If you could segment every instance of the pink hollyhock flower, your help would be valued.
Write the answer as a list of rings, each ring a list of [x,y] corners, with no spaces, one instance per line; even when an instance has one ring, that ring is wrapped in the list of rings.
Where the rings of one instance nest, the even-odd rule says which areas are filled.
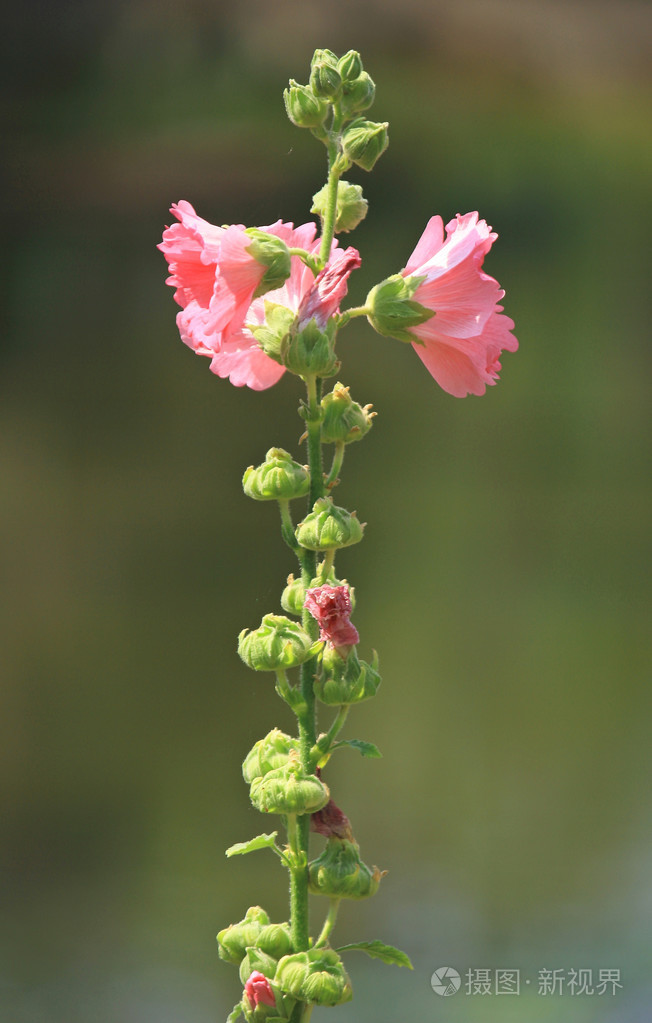
[[[240,224],[225,228],[216,227],[198,217],[190,204],[182,200],[170,210],[181,222],[166,229],[160,248],[168,261],[171,273],[166,283],[176,287],[175,299],[183,307],[176,320],[182,340],[197,353],[211,358],[211,371],[223,378],[228,377],[235,386],[247,386],[256,390],[267,389],[279,380],[285,369],[262,351],[250,329],[265,323],[265,301],[284,306],[296,314],[303,301],[316,290],[311,316],[323,308],[332,316],[345,293],[348,276],[360,260],[354,248],[340,254],[335,241],[330,263],[316,279],[298,256],[291,256],[290,275],[280,287],[253,298],[267,268],[256,260],[249,251],[253,241]],[[280,221],[260,230],[283,241],[290,248],[300,248],[316,255],[320,246],[314,222],[295,227]],[[347,252],[349,256],[332,278],[327,276],[329,270],[344,259]]]
[[[484,394],[487,385],[495,384],[501,367],[499,359],[502,350],[516,351],[519,343],[511,333],[514,324],[498,303],[505,296],[497,281],[482,271],[483,259],[498,236],[476,212],[457,217],[447,224],[445,238],[442,217],[432,217],[402,273],[376,287],[370,295],[371,322],[378,331],[410,341],[429,371],[442,388],[456,397]],[[403,292],[399,287],[401,276],[404,280]]]
[[[504,294],[497,281],[482,271],[483,259],[498,236],[476,212],[458,216],[446,225],[447,236],[444,241],[443,220],[438,216],[432,217],[402,273],[404,277],[425,277],[414,292],[413,299],[436,314],[411,330],[422,343],[412,345],[429,371],[442,388],[457,397],[485,394],[486,385],[495,385],[501,367],[499,359],[502,350],[517,351],[519,341],[510,333],[515,325],[498,303]]]
[[[359,634],[350,621],[352,606],[348,586],[335,586],[325,585],[307,590],[304,606],[317,621],[320,628],[320,639],[328,641],[345,660],[351,648],[359,642]]]
[[[253,971],[246,982],[244,990],[252,1011],[260,1004],[275,1007],[276,1001],[272,989],[268,980],[260,971]]]

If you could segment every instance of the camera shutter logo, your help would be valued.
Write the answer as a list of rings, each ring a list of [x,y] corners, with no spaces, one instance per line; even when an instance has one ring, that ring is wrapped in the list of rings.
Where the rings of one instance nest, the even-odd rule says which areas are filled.
[[[459,989],[461,985],[461,978],[459,973],[452,967],[440,967],[432,974],[431,981],[431,985],[434,992],[441,996],[447,996],[454,995]]]

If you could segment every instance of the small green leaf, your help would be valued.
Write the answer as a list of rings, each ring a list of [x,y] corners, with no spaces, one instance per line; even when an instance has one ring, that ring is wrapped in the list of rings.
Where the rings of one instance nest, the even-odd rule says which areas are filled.
[[[358,751],[363,757],[370,758],[381,758],[382,754],[376,745],[370,742],[356,739],[346,740],[338,742],[334,748],[338,748],[348,746]]]
[[[400,966],[404,966],[413,969],[412,963],[407,955],[393,946],[387,945],[377,940],[375,941],[354,943],[343,946],[336,949],[337,953],[350,950],[360,950],[364,952],[372,958],[377,958],[386,963]]]
[[[242,1006],[240,1001],[233,1009],[227,1018],[226,1023],[235,1023],[236,1020],[238,1020],[242,1013]]]
[[[246,854],[264,848],[271,848],[276,849],[276,837],[278,833],[276,831],[270,834],[262,834],[252,839],[248,842],[234,844],[226,850],[226,856],[230,857],[234,855]]]

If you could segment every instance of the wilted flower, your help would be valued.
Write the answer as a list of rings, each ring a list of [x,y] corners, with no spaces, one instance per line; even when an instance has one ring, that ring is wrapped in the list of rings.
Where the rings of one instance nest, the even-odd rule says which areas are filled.
[[[496,383],[501,366],[499,359],[502,350],[516,351],[519,341],[511,334],[514,324],[498,303],[505,296],[497,281],[482,271],[483,259],[498,236],[474,211],[463,216],[459,215],[446,226],[445,238],[442,217],[432,216],[404,270],[375,287],[368,297],[369,320],[378,332],[410,342],[429,371],[444,390],[458,397],[484,394],[486,386]]]
[[[359,633],[349,620],[352,609],[348,586],[325,586],[308,589],[304,605],[318,622],[320,629],[320,639],[328,641],[345,660],[351,648],[359,642]]]

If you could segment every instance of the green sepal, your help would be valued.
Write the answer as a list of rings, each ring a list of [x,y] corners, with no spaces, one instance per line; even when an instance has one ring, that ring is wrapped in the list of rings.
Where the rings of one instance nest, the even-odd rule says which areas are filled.
[[[264,975],[269,980],[273,980],[277,965],[277,959],[270,955],[262,951],[257,947],[248,947],[239,967],[239,974],[241,982],[245,985],[249,977],[254,971],[258,971]]]
[[[247,324],[248,328],[254,336],[259,346],[270,358],[283,365],[283,353],[287,339],[295,319],[295,313],[281,304],[265,301],[264,305],[265,311],[265,321],[262,325],[252,324]]]
[[[405,277],[399,273],[389,277],[372,288],[367,297],[365,304],[368,319],[373,328],[381,335],[391,337],[409,343],[420,343],[419,339],[410,332],[410,328],[420,325],[433,317],[434,311],[413,300],[413,296],[421,283],[425,280],[424,276]]]
[[[332,748],[332,750],[345,747],[350,747],[356,750],[365,758],[382,758],[383,755],[375,744],[366,741],[355,739],[343,740],[336,743]]]
[[[362,541],[364,526],[359,521],[355,512],[349,513],[346,509],[335,506],[330,496],[316,500],[312,510],[297,527],[295,535],[299,544],[308,549],[318,551],[336,550]]]
[[[255,946],[258,935],[262,929],[271,923],[267,914],[260,906],[255,906],[248,909],[244,919],[221,930],[217,936],[218,952],[221,959],[239,966],[245,954],[248,947]]]
[[[400,950],[394,947],[376,940],[369,942],[363,942],[353,943],[338,947],[337,953],[352,950],[359,950],[364,952],[372,958],[376,958],[388,964],[406,967],[410,969],[414,968],[408,956]]]
[[[351,982],[337,953],[333,949],[321,947],[283,957],[279,962],[274,982],[281,990],[297,999],[318,1005],[333,1006],[351,1000],[352,996]]]
[[[388,122],[372,122],[360,117],[354,120],[344,131],[341,139],[342,151],[344,157],[366,171],[370,171],[388,146]],[[372,89],[374,83],[369,79]]]
[[[331,836],[324,850],[318,858],[308,864],[308,875],[309,891],[313,894],[332,898],[362,899],[375,895],[384,873],[376,867],[370,868],[361,860],[358,843],[350,839]]]
[[[368,210],[368,202],[363,196],[361,186],[340,179],[337,190],[335,233],[350,232],[365,218]],[[319,215],[323,221],[329,199],[329,187],[327,183],[322,189],[313,195],[313,205],[310,212]]]
[[[256,467],[250,466],[245,470],[242,481],[244,493],[255,500],[264,501],[274,500],[287,501],[305,496],[309,493],[310,479],[308,467],[297,463],[287,451],[281,448],[275,447],[267,451],[265,461]]]
[[[281,238],[256,228],[247,228],[245,232],[252,240],[246,251],[259,263],[267,268],[257,288],[254,293],[253,298],[257,298],[269,291],[276,290],[281,287],[290,276],[291,272],[291,256],[287,245]]]
[[[286,766],[270,771],[264,777],[254,779],[250,788],[250,799],[255,808],[264,813],[271,813],[283,815],[313,813],[320,809],[327,803],[330,796],[328,787],[314,774],[306,774],[301,765],[298,753],[292,753]]]
[[[249,784],[257,777],[261,777],[270,771],[286,764],[292,751],[298,751],[298,745],[297,741],[279,729],[274,727],[264,738],[257,741],[247,755],[242,766],[244,780]]]
[[[243,1013],[243,1007],[240,1001],[233,1009],[226,1019],[226,1023],[235,1023],[240,1017]]]
[[[296,667],[315,656],[321,648],[319,641],[315,641],[298,623],[280,615],[269,614],[264,616],[258,629],[252,631],[245,629],[238,636],[238,653],[242,660],[251,668],[258,671],[278,671]]]
[[[278,832],[276,831],[270,834],[263,834],[259,835],[247,842],[234,844],[227,849],[225,855],[230,858],[235,855],[243,855],[260,849],[269,848],[278,849],[276,839]]]

